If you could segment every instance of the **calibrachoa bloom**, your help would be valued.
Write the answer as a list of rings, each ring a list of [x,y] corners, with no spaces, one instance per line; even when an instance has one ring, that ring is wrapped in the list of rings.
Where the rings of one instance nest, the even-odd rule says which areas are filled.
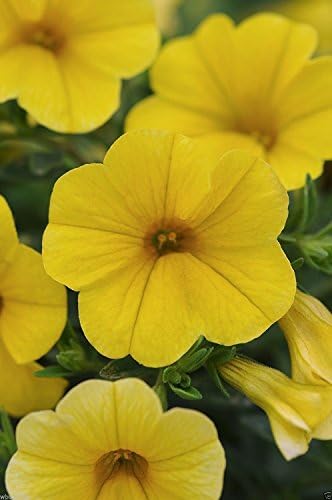
[[[315,435],[316,430],[328,416],[332,407],[332,386],[322,386],[297,383],[277,370],[254,362],[246,358],[236,357],[230,362],[221,366],[219,370],[223,378],[237,389],[242,392],[254,403],[265,411],[269,419],[273,435],[277,445],[284,457],[289,460],[305,453],[308,449],[309,443],[313,437],[320,437]]]
[[[287,341],[290,353],[292,366],[292,376],[295,381],[311,384],[328,385],[332,388],[332,316],[329,310],[317,299],[298,290],[295,299],[294,303],[289,311],[279,322]],[[314,436],[321,439],[332,439],[332,400],[330,406],[330,414],[316,430]]]
[[[237,27],[225,15],[213,15],[203,22],[193,35],[174,40],[166,44],[151,71],[151,84],[156,94],[139,103],[128,116],[127,129],[146,127],[164,128],[198,138],[207,155],[214,151],[222,152],[235,148],[246,148],[259,153],[272,166],[288,190],[303,186],[307,172],[313,177],[320,176],[324,159],[332,158],[332,57],[309,59],[316,46],[316,35],[314,30],[308,26],[296,23],[276,14],[260,14],[247,19]]]
[[[51,199],[49,223],[44,236],[43,247],[44,262],[48,273],[57,280],[80,292],[79,311],[82,327],[90,342],[104,355],[115,358],[130,354],[139,361],[150,366],[162,366],[173,362],[186,352],[201,334],[212,341],[229,345],[247,341],[260,335],[290,308],[295,292],[295,282],[293,270],[276,240],[286,221],[288,199],[287,194],[270,167],[262,161],[240,151],[229,152],[217,162],[209,163],[196,142],[182,136],[160,131],[137,131],[122,136],[110,149],[103,164],[90,164],[70,171],[57,181]]]
[[[119,105],[121,78],[128,78],[142,71],[152,62],[158,47],[158,33],[155,25],[152,0],[0,0],[1,35],[0,40],[1,53],[0,58],[1,79],[0,84],[0,101],[17,98],[20,105],[30,113],[39,123],[60,132],[86,132],[100,126],[112,115]]]
[[[66,321],[66,295],[64,287],[55,282],[46,275],[40,254],[28,247],[19,243],[12,215],[4,198],[0,196],[0,358],[1,373],[0,378],[0,405],[4,406],[7,411],[15,415],[20,415],[35,409],[41,409],[53,406],[62,394],[66,383],[62,380],[42,380],[35,377],[32,373],[41,367],[37,364],[32,362],[46,353],[60,336]]]
[[[138,379],[126,379],[114,383],[94,380],[87,381],[77,386],[58,404],[56,412],[46,411],[30,414],[19,423],[17,431],[18,452],[12,458],[7,470],[6,483],[9,494],[16,500],[71,500],[75,498],[83,500],[107,499],[162,500],[178,499],[215,500],[219,499],[222,487],[225,464],[225,457],[213,423],[204,415],[192,410],[176,409],[163,413],[159,399],[151,388]]]

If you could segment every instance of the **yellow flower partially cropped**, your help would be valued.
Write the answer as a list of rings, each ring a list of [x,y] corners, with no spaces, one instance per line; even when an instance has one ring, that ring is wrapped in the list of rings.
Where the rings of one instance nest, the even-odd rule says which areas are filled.
[[[225,380],[248,397],[252,402],[264,410],[268,416],[274,438],[279,449],[285,458],[289,460],[303,454],[308,450],[309,444],[320,424],[325,421],[331,411],[332,405],[332,387],[297,383],[277,370],[238,356],[228,363],[219,368],[220,373]]]
[[[319,42],[318,49],[319,53],[332,53],[332,0],[285,0],[275,5],[271,5],[271,7],[288,16],[297,21],[310,24],[315,27],[319,34]]]
[[[152,0],[0,0],[0,70],[1,74],[0,89],[0,100],[17,99],[20,106],[27,110],[34,120],[55,131],[75,133],[90,131],[103,124],[118,108],[120,96],[121,78],[129,78],[148,67],[155,56],[160,41],[154,19]]]
[[[317,299],[298,290],[294,302],[289,312],[278,322],[285,335],[288,345],[291,358],[292,370],[292,378],[298,382],[311,384],[328,385],[332,388],[332,316],[329,310]],[[332,439],[332,400],[330,406],[330,413],[328,417],[315,432],[315,437],[322,439]]]
[[[276,14],[261,14],[248,18],[236,28],[228,17],[220,14],[209,17],[202,23],[194,34],[168,42],[162,50],[151,72],[151,83],[155,94],[137,104],[129,114],[127,121],[127,129],[149,127],[167,129],[195,137],[207,154],[238,148],[250,150],[261,156],[272,166],[287,189],[294,189],[302,186],[308,173],[314,178],[321,174],[324,159],[332,158],[332,58],[327,57],[308,60],[316,46],[316,33],[311,27],[293,22]]]
[[[17,364],[8,351],[0,337],[0,365],[1,369],[0,380],[0,406],[4,408],[9,414],[17,417],[22,416],[32,411],[42,410],[54,407],[63,394],[65,388],[67,383],[64,379],[56,378],[38,378],[33,373],[44,368],[37,363]]]
[[[59,338],[65,325],[67,316],[66,293],[65,288],[54,281],[47,275],[44,269],[41,255],[36,251],[19,242],[10,208],[4,198],[0,195],[0,332],[0,336],[6,347],[16,362],[20,364],[31,362],[46,354]]]
[[[66,293],[64,287],[53,281],[45,272],[40,254],[31,248],[19,243],[12,214],[4,198],[0,196],[0,364],[1,368],[0,379],[0,402],[10,414],[20,415],[35,409],[43,409],[54,405],[63,392],[66,383],[62,380],[40,380],[33,376],[33,372],[40,368],[38,364],[32,362],[48,352],[60,336],[66,321]]]
[[[10,461],[6,476],[6,484],[9,494],[16,500],[71,500],[75,498],[82,500],[109,500],[113,499],[134,500],[219,500],[222,488],[225,463],[224,452],[213,423],[204,415],[192,410],[176,409],[163,413],[159,399],[151,388],[138,379],[126,379],[114,383],[94,380],[84,382],[72,389],[57,406],[56,412],[46,411],[30,414],[19,423],[17,430],[18,451]]]
[[[270,167],[261,160],[240,151],[229,152],[217,162],[209,162],[195,141],[182,136],[160,131],[135,131],[122,136],[109,150],[103,164],[86,165],[68,172],[56,182],[51,199],[49,221],[43,240],[43,256],[47,272],[55,279],[79,291],[79,315],[84,332],[94,347],[108,357],[117,358],[130,354],[141,363],[150,366],[162,366],[177,361],[202,334],[211,341],[229,345],[244,342],[260,335],[290,308],[295,294],[294,272],[276,240],[286,221],[288,200],[287,194]]]

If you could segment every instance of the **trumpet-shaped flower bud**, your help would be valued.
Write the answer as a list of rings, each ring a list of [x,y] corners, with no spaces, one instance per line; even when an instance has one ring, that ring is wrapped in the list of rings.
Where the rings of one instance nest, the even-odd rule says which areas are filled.
[[[292,369],[292,376],[295,381],[303,383],[326,385],[332,385],[332,316],[328,309],[317,299],[298,290],[293,305],[286,315],[278,322],[285,335],[288,345],[291,359]],[[330,415],[316,430],[313,436],[322,439],[332,439],[332,408],[330,408]]]
[[[225,380],[248,397],[254,403],[265,411],[269,419],[273,435],[277,445],[284,457],[289,460],[305,453],[308,449],[309,444],[320,424],[325,421],[331,412],[332,398],[332,387],[326,386],[305,385],[294,381],[275,369],[257,363],[243,357],[235,357],[232,361],[219,367],[219,372]]]

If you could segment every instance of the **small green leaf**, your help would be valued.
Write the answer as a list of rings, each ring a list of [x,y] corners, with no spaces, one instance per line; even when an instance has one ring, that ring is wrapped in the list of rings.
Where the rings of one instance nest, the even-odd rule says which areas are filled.
[[[50,378],[65,377],[69,377],[74,375],[74,373],[65,369],[62,367],[58,365],[52,365],[40,370],[34,372],[34,376],[38,377],[39,378]]]
[[[217,365],[221,365],[230,361],[236,354],[236,346],[229,347],[223,346],[216,346],[213,353],[210,358],[209,361],[210,361]]]
[[[180,372],[178,371],[176,366],[172,365],[164,369],[162,377],[163,377],[163,382],[166,383],[170,382],[176,385],[180,383],[182,377]]]
[[[202,348],[198,350],[190,355],[186,355],[177,362],[177,366],[185,373],[190,373],[197,370],[202,366],[203,366],[206,361],[214,350],[214,347],[209,347],[207,348]]]
[[[126,357],[109,361],[105,366],[101,368],[99,373],[102,378],[113,381],[129,377],[134,377],[145,378],[149,374],[155,370],[147,368],[139,364],[130,356],[126,356]]]
[[[229,398],[230,396],[223,383],[216,366],[213,361],[209,361],[206,365],[206,368],[212,380],[216,386],[222,393],[224,397]]]
[[[187,400],[199,400],[203,397],[199,390],[191,386],[191,387],[184,389],[186,388],[181,388],[170,383],[169,386],[174,393],[181,398]]]
[[[191,385],[191,378],[188,374],[184,373],[182,375],[180,383],[181,387],[186,389],[190,387]]]
[[[7,413],[0,407],[0,424],[2,429],[1,436],[1,443],[7,450],[10,457],[16,452],[17,448],[15,434],[14,430],[9,417]]]

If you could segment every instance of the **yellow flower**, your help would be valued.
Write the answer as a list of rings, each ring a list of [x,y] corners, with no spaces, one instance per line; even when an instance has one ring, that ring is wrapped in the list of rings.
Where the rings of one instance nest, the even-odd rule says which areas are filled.
[[[152,62],[158,48],[159,38],[154,21],[153,7],[150,0],[70,0],[0,0],[0,47],[1,51],[0,60],[1,81],[0,86],[0,101],[17,98],[19,103],[38,122],[56,131],[73,133],[90,131],[103,124],[116,110],[119,104],[121,78],[128,78],[142,71]]]
[[[294,381],[275,369],[262,365],[241,357],[236,357],[230,362],[221,366],[219,370],[223,378],[229,383],[242,392],[255,404],[265,411],[269,419],[273,435],[277,445],[284,457],[289,460],[305,453],[316,429],[327,417],[331,411],[332,399],[332,387],[301,384]]]
[[[172,35],[176,30],[178,22],[177,15],[177,10],[179,6],[183,0],[152,0],[156,11],[156,16],[157,24],[162,33],[168,35]]]
[[[294,303],[288,313],[278,322],[285,335],[290,352],[292,368],[292,378],[298,382],[311,384],[328,385],[332,387],[332,315],[320,301],[309,295],[305,294],[298,290],[296,294]],[[332,439],[332,401],[330,407],[330,414],[324,422],[316,430],[314,436],[321,439]]]
[[[17,431],[18,452],[12,458],[7,470],[6,483],[9,494],[16,500],[52,500],[93,499],[154,500],[186,499],[201,500],[217,500],[221,493],[225,463],[224,453],[213,424],[206,416],[196,411],[180,409],[173,409],[163,414],[160,402],[154,391],[139,379],[127,379],[113,383],[105,381],[92,380],[82,383],[71,390],[57,406],[56,412],[46,411],[30,414],[19,423]]]
[[[66,384],[64,380],[39,380],[32,373],[41,367],[32,362],[46,353],[53,345],[60,336],[66,321],[66,295],[64,287],[55,282],[46,275],[40,254],[28,247],[19,243],[12,215],[4,198],[0,196],[0,334],[0,403],[9,412],[16,415],[21,415],[34,409],[41,409],[54,405],[61,395]]]
[[[168,129],[198,138],[207,155],[216,150],[220,153],[233,148],[241,148],[253,151],[265,159],[272,166],[287,189],[294,189],[303,186],[307,172],[314,178],[322,173],[323,159],[332,158],[332,58],[319,58],[308,60],[315,47],[316,41],[315,31],[311,27],[293,22],[275,14],[261,14],[249,18],[236,27],[229,18],[223,15],[213,15],[203,22],[193,35],[170,41],[163,49],[151,71],[151,83],[156,95],[149,97],[134,107],[127,118],[127,129],[150,127]]]
[[[51,198],[49,224],[44,235],[43,254],[47,272],[57,280],[79,291],[79,315],[84,332],[91,343],[106,356],[116,358],[130,354],[141,363],[151,366],[160,366],[172,363],[185,353],[202,333],[211,341],[230,345],[247,341],[261,334],[288,311],[294,298],[295,290],[294,272],[276,240],[287,218],[287,194],[268,165],[244,152],[232,151],[216,162],[210,163],[193,140],[163,131],[136,131],[122,136],[110,149],[103,164],[90,164],[70,171],[57,181]]]
[[[277,3],[277,10],[297,21],[311,24],[318,31],[320,39],[318,49],[320,53],[332,53],[332,0],[284,0],[279,6]],[[275,4],[271,8],[276,9]]]

